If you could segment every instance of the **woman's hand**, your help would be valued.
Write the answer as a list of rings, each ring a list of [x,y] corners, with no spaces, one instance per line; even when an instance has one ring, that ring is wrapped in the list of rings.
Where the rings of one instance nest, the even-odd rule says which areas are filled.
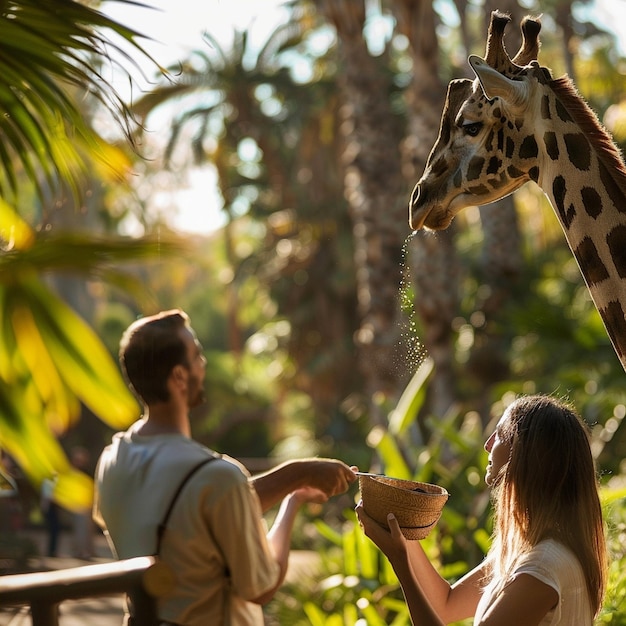
[[[329,498],[327,494],[323,491],[314,487],[308,486],[297,489],[289,495],[298,506],[308,502],[322,504],[328,501]]]
[[[361,500],[355,509],[361,526],[366,534],[387,557],[397,575],[401,585],[413,624],[423,626],[444,626],[444,622],[440,617],[435,607],[445,608],[445,599],[449,595],[450,585],[438,575],[426,557],[417,541],[408,542],[402,533],[397,520],[392,513],[388,514],[387,519],[389,530],[379,524],[365,512]],[[422,581],[418,578],[412,566],[409,550],[421,553],[424,566],[420,571]]]
[[[366,513],[361,499],[355,509],[357,516],[366,536],[368,536],[390,560],[392,564],[399,558],[407,559],[407,541],[401,531],[397,520],[393,514],[389,512],[387,520],[389,525],[389,530],[383,527]]]

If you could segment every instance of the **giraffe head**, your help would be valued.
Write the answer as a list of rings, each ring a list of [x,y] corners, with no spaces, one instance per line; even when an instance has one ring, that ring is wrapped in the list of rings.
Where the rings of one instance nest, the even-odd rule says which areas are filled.
[[[536,162],[538,147],[527,121],[541,116],[536,114],[542,100],[536,97],[538,86],[551,80],[550,72],[538,64],[540,21],[527,17],[521,24],[522,46],[514,58],[510,58],[504,46],[504,30],[511,18],[495,10],[491,17],[485,57],[469,56],[469,62],[476,75],[476,80],[453,80],[449,85],[438,138],[429,156],[423,176],[414,188],[409,205],[409,225],[415,230],[425,227],[433,230],[446,229],[456,214],[466,207],[490,203],[510,194],[529,180],[537,180],[539,174]]]

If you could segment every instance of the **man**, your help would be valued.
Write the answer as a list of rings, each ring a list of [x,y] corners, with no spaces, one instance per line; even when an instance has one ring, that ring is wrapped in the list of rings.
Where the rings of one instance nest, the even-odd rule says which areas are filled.
[[[298,508],[306,501],[323,502],[334,495],[344,492],[356,477],[352,469],[340,461],[329,459],[312,459],[288,462],[260,476],[252,477],[234,460],[218,455],[191,439],[189,410],[205,401],[203,387],[206,361],[186,313],[176,309],[138,320],[126,330],[120,345],[120,365],[129,385],[143,405],[143,416],[124,433],[118,433],[100,457],[96,471],[95,519],[103,528],[118,559],[156,553],[157,527],[184,478],[197,463],[211,459],[187,480],[172,510],[158,555],[169,565],[176,578],[174,593],[158,602],[158,614],[163,624],[253,626],[264,624],[261,605],[269,601],[282,583],[286,572],[292,528]],[[282,499],[280,509],[271,529],[267,534],[262,514]]]

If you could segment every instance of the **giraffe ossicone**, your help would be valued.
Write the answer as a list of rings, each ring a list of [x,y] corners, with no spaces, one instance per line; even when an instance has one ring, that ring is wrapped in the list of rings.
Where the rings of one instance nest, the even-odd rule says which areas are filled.
[[[422,228],[437,230],[447,228],[456,214],[466,207],[484,205],[505,197],[529,181],[536,181],[550,200],[622,365],[626,368],[626,164],[612,138],[566,76],[554,80],[549,69],[538,63],[540,21],[527,16],[522,22],[523,45],[511,60],[504,46],[504,30],[511,18],[495,10],[491,15],[485,58],[470,55],[469,62],[477,78],[454,80],[449,85],[438,138],[430,153],[423,175],[414,188],[409,205],[409,225],[416,230]]]

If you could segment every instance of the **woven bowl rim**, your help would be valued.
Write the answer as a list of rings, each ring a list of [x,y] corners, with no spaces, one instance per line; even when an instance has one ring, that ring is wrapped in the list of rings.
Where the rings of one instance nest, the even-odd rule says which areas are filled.
[[[393,512],[397,519],[402,532],[407,539],[422,539],[426,537],[441,517],[442,510],[449,497],[448,491],[439,485],[417,481],[400,479],[383,475],[364,474],[359,476],[359,483],[364,510],[378,523],[388,529],[387,518],[388,512]],[[414,491],[417,487],[422,491]]]
[[[368,479],[400,492],[419,493],[420,496],[435,496],[433,497],[449,496],[448,491],[443,487],[437,484],[418,481],[407,479],[403,479],[382,475],[375,475],[363,474],[358,478]],[[427,489],[423,492],[416,492],[408,488],[408,485],[412,485]],[[400,485],[407,485],[406,487]]]

